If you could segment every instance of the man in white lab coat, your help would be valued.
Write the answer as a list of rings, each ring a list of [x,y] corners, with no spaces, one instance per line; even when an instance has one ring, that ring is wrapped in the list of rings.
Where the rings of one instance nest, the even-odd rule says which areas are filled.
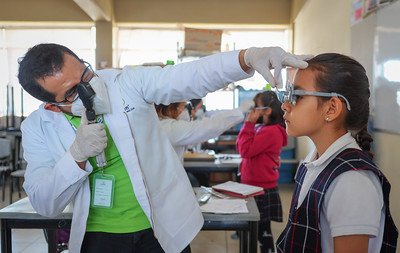
[[[164,67],[126,67],[121,70],[102,70],[94,73],[90,66],[65,47],[57,44],[39,44],[30,49],[20,62],[18,77],[23,89],[44,103],[24,121],[21,127],[24,156],[28,164],[25,176],[24,188],[34,208],[39,214],[50,217],[60,214],[68,204],[73,203],[73,215],[69,248],[69,252],[120,252],[160,252],[175,253],[183,251],[190,252],[187,246],[203,226],[203,218],[185,172],[165,133],[161,130],[153,103],[164,104],[202,97],[232,82],[250,77],[257,69],[272,85],[278,80],[281,68],[288,65],[300,68],[307,66],[302,57],[289,54],[278,48],[250,48],[246,50],[223,53],[203,58],[197,61]],[[87,124],[84,107],[77,93],[77,85],[91,85],[96,93],[93,101],[98,123]],[[108,165],[102,168],[96,165],[95,157],[104,150]],[[275,78],[271,75],[270,68],[275,68]]]

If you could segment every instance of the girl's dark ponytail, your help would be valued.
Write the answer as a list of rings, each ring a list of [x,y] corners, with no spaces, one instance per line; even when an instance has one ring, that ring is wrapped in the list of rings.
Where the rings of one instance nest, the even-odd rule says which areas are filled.
[[[367,130],[367,126],[366,126],[360,130],[356,135],[355,138],[358,144],[362,150],[366,152],[371,159],[373,159],[374,155],[371,151],[371,143],[373,142],[373,138],[372,137]]]

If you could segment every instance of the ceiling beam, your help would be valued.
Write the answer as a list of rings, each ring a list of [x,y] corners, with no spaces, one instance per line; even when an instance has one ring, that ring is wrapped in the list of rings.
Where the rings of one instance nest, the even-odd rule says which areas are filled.
[[[72,0],[94,21],[109,21],[109,22],[113,20],[113,0]]]

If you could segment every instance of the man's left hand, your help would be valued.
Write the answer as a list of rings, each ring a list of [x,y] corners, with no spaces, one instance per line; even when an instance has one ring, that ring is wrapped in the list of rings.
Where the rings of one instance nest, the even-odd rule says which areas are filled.
[[[304,61],[311,58],[314,56],[308,55],[296,55],[286,52],[282,48],[278,47],[264,47],[262,48],[252,47],[247,49],[244,53],[244,63],[249,67],[259,72],[272,87],[278,87],[282,86],[281,70],[288,66],[303,69],[308,66],[308,63]],[[274,69],[274,75],[273,77],[269,69]]]

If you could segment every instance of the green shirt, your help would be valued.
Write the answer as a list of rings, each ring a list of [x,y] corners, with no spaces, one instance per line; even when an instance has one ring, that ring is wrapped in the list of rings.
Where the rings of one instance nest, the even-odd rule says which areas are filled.
[[[114,189],[114,193],[113,208],[97,208],[90,206],[86,227],[86,231],[95,232],[124,233],[134,232],[146,229],[151,227],[150,222],[138,202],[135,195],[129,176],[115,144],[104,121],[105,130],[106,130],[108,141],[105,153],[107,161],[107,166],[103,169],[104,174],[113,175],[115,180]],[[91,192],[93,188],[93,177],[95,173],[100,173],[100,169],[97,167],[95,157],[91,157],[89,161],[93,168],[92,172],[89,176],[90,186]],[[76,128],[80,125],[80,118],[64,114],[72,125]]]

